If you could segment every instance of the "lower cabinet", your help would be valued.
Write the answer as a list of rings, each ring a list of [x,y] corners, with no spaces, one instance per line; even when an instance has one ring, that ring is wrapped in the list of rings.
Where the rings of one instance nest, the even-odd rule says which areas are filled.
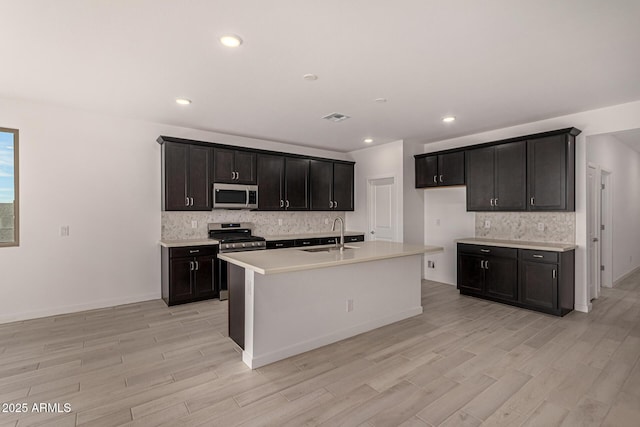
[[[217,266],[216,259],[218,249],[217,245],[170,248],[162,247],[162,298],[169,306],[184,303],[219,297],[219,291],[216,281],[216,270]]]
[[[266,242],[266,249],[276,249],[296,247],[312,246],[332,244],[339,242],[339,236],[333,237],[314,238],[302,239],[295,239],[273,240]],[[357,235],[350,235],[344,236],[344,243],[364,242],[364,234],[359,234]]]
[[[478,245],[458,243],[458,252],[457,270],[458,274],[457,286],[461,294],[469,295],[506,303],[555,315],[563,316],[574,309],[574,268],[575,264],[574,251],[560,252],[542,251]]]

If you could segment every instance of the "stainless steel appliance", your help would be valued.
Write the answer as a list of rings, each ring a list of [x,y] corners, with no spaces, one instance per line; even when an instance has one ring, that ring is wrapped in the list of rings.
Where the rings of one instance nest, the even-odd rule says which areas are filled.
[[[258,209],[258,187],[254,185],[228,184],[218,183],[213,183],[213,209]]]
[[[266,249],[266,242],[264,238],[252,234],[252,223],[209,223],[208,228],[209,238],[219,240],[219,253],[225,253]],[[218,280],[220,292],[220,300],[224,300],[228,298],[227,274],[227,262],[219,259],[217,259]]]

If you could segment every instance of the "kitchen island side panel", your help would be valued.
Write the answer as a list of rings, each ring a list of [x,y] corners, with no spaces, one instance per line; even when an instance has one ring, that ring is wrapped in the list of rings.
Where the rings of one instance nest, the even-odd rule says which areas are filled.
[[[255,368],[353,336],[379,327],[421,314],[421,254],[334,267],[269,275],[262,275],[249,270],[245,271],[245,347],[242,358],[249,367]],[[348,312],[348,300],[353,300],[353,310]]]

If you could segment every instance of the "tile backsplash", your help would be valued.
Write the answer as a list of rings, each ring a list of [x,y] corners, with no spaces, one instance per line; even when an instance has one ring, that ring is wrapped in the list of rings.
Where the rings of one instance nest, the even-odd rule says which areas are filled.
[[[475,220],[475,236],[498,239],[562,243],[575,243],[575,212],[477,212]],[[490,221],[490,228],[485,228],[485,221]],[[539,223],[544,225],[544,231],[538,229]]]
[[[254,225],[253,231],[255,235],[262,236],[323,232],[330,231],[333,219],[337,216],[345,217],[345,212],[259,212],[243,210],[226,210],[222,209],[209,212],[162,212],[162,226],[161,235],[163,240],[195,239],[208,238],[207,224],[217,222],[248,222]],[[197,221],[197,228],[192,228],[192,221]],[[329,225],[325,224],[325,219],[329,219]],[[277,222],[282,219],[282,226]]]

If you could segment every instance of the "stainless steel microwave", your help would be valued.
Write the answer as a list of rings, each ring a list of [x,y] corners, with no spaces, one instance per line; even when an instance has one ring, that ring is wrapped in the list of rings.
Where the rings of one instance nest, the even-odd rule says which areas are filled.
[[[254,185],[228,184],[218,183],[214,183],[213,188],[213,209],[258,209],[258,187]]]

